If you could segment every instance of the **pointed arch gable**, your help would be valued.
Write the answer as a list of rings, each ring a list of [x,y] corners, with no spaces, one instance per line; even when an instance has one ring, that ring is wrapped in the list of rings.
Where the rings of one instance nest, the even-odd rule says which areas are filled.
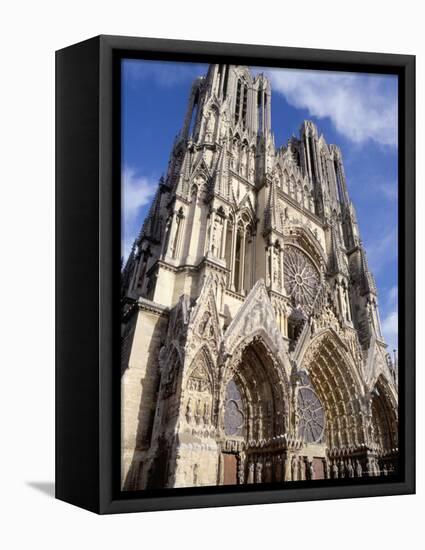
[[[242,214],[244,210],[245,211],[251,219],[253,223],[256,217],[255,214],[255,211],[250,198],[249,193],[246,193],[238,206],[239,214]]]
[[[201,368],[205,370],[206,375],[207,374],[211,389],[211,393],[213,393],[217,385],[216,374],[214,368],[213,352],[208,345],[204,343],[199,347],[194,356],[189,366],[186,371],[183,384],[186,385],[187,384],[187,380],[195,374],[197,370]]]
[[[391,407],[396,411],[398,411],[398,395],[393,383],[389,381],[387,377],[383,373],[379,373],[376,378],[370,386],[372,393],[377,389],[381,391],[386,397]]]
[[[206,182],[208,182],[211,177],[211,173],[210,170],[207,165],[203,156],[202,155],[194,165],[192,171],[191,177],[190,179],[193,183],[197,176],[201,176],[205,181]]]
[[[231,355],[240,352],[250,343],[256,339],[260,339],[270,351],[285,374],[286,381],[288,381],[290,373],[290,362],[284,345],[282,336],[276,322],[275,313],[267,292],[264,280],[260,278],[254,286],[248,295],[244,303],[239,310],[230,324],[224,336],[223,344],[227,354]]]
[[[222,334],[219,316],[216,304],[215,288],[216,282],[210,273],[204,283],[196,302],[195,306],[191,312],[190,317],[188,331],[188,337],[191,341],[191,346],[192,350],[208,342],[208,346],[217,354],[222,338]]]
[[[377,340],[375,333],[372,338],[368,352],[366,367],[366,381],[370,389],[374,387],[378,378],[382,375],[388,380],[392,380],[391,375],[385,356],[387,352]],[[397,393],[394,387],[392,392],[397,395]]]

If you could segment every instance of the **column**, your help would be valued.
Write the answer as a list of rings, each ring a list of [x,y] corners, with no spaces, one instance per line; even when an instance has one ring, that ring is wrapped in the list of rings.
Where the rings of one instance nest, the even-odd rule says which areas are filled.
[[[244,295],[244,279],[245,261],[245,257],[246,235],[246,230],[245,227],[242,234],[241,253],[240,261],[239,280],[239,292]]]
[[[227,235],[227,217],[224,218],[223,227],[222,238],[221,243],[221,247],[220,258],[223,259],[225,258],[226,241]]]
[[[377,328],[377,332],[380,337],[382,337],[381,326],[379,313],[376,301],[374,299],[373,306],[376,320]]]
[[[346,302],[347,320],[350,322],[352,322],[351,309],[351,307],[347,288],[344,289],[345,293]]]
[[[344,301],[345,301],[342,295],[342,290],[341,285],[338,281],[337,286],[338,300],[340,311],[341,316],[345,319],[345,314]]]
[[[250,288],[254,287],[255,282],[256,270],[256,235],[255,232],[252,236],[251,253],[251,259],[250,257],[251,265],[251,270],[250,277],[251,275]]]
[[[236,245],[237,233],[237,229],[236,220],[235,223],[233,227],[232,236],[232,243],[231,264],[231,284],[230,286],[232,291],[235,291],[235,283],[234,279],[235,273],[235,261]]]
[[[284,279],[283,256],[283,246],[280,250],[280,260],[281,278],[281,292],[284,293],[285,293],[284,283]]]
[[[305,148],[307,160],[307,167],[308,175],[311,181],[312,181],[312,176],[311,163],[309,145],[309,136],[308,138],[306,134],[305,137]]]

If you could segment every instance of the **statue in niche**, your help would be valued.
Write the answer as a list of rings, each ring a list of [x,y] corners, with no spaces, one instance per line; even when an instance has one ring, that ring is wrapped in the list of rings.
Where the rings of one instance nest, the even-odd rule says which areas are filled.
[[[359,460],[357,458],[356,463],[356,475],[357,477],[361,477],[363,476],[363,472],[361,464]]]
[[[352,465],[351,459],[349,459],[347,463],[347,469],[348,477],[350,478],[354,477],[354,469]]]
[[[249,157],[249,180],[252,181],[254,180],[255,170],[255,163],[254,152],[252,151]]]
[[[222,224],[219,218],[215,217],[214,221],[212,225],[211,240],[211,251],[213,255],[218,257],[219,255],[221,239],[222,231]]]
[[[209,423],[209,417],[210,415],[209,406],[207,402],[204,403],[204,407],[203,420],[205,425],[208,425]]]
[[[191,423],[193,417],[192,412],[192,403],[191,398],[189,398],[187,403],[186,410],[186,419],[189,424]]]
[[[240,485],[244,484],[244,472],[243,463],[242,459],[239,459],[238,464],[238,471],[237,475],[238,479],[238,484]]]
[[[297,460],[295,455],[293,455],[291,461],[291,478],[293,481],[297,480]]]
[[[215,125],[215,118],[214,114],[211,110],[208,115],[208,117],[206,125],[206,130],[205,139],[208,143],[212,141],[213,133]]]
[[[198,482],[198,474],[199,468],[198,464],[194,464],[193,469],[193,485],[196,486],[197,486]]]
[[[307,464],[308,478],[309,480],[313,480],[314,478],[314,474],[313,461],[312,459],[308,459]]]
[[[195,415],[195,420],[198,425],[200,424],[201,420],[201,413],[202,415],[201,408],[201,401],[202,400],[198,399],[196,404]]]
[[[247,150],[245,146],[242,149],[241,161],[240,166],[240,173],[245,176],[247,172]]]
[[[334,479],[338,479],[339,477],[339,473],[338,466],[335,460],[334,459],[332,466],[332,475]]]
[[[272,480],[272,465],[271,461],[269,457],[267,457],[265,464],[265,477],[264,481],[267,482],[271,482]]]
[[[199,325],[199,334],[202,335],[204,334],[209,321],[211,317],[211,313],[209,311],[205,311],[202,317],[202,319]]]
[[[303,480],[305,476],[304,475],[304,462],[301,457],[298,457],[297,463],[298,471],[298,478],[299,480]]]
[[[248,470],[247,483],[254,483],[254,464],[253,462],[249,462],[248,466]]]
[[[262,481],[262,472],[263,466],[261,462],[257,462],[255,469],[255,482],[257,483],[261,483]]]

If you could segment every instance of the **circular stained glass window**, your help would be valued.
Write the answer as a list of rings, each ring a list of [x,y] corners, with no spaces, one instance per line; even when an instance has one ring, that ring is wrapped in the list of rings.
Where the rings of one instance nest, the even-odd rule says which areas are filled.
[[[286,246],[284,250],[284,273],[285,289],[287,293],[292,299],[295,307],[299,305],[304,306],[311,306],[316,296],[320,280],[318,271],[309,257],[298,248],[293,246]]]

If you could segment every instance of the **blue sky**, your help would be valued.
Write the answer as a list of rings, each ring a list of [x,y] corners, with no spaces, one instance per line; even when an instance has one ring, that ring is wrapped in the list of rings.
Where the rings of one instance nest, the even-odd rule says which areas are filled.
[[[253,72],[265,72],[272,82],[272,126],[277,146],[283,145],[292,134],[298,136],[300,124],[305,119],[313,120],[328,143],[336,143],[342,149],[349,193],[356,209],[361,235],[366,248],[368,260],[377,282],[383,330],[390,349],[397,348],[398,303],[397,282],[397,76],[281,69],[252,68]],[[160,176],[166,172],[169,157],[174,139],[181,127],[186,109],[190,87],[194,78],[206,73],[207,66],[199,64],[134,60],[123,60],[122,65],[122,148],[123,204],[122,238],[123,256],[127,256],[132,243],[147,213]]]

